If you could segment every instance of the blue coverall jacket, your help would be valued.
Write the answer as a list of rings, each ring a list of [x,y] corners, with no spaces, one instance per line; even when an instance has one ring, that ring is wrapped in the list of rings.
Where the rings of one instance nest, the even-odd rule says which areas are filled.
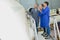
[[[45,28],[49,27],[49,23],[50,19],[49,18],[50,10],[48,6],[44,9],[43,8],[41,13],[40,11],[38,15],[40,16],[40,26],[44,28],[47,27]]]

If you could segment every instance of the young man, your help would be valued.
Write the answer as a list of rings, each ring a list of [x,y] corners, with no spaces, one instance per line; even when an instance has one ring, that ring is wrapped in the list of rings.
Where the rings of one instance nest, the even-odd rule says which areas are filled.
[[[50,10],[48,6],[49,4],[47,1],[43,3],[44,7],[42,10],[40,8],[40,15],[42,18],[41,19],[42,23],[41,21],[41,26],[43,27],[44,31],[42,35],[46,38],[44,39],[49,39],[50,37],[50,30],[49,23],[50,19],[49,18]]]
[[[37,28],[39,24],[39,20],[38,13],[38,4],[34,4],[34,8],[33,8],[30,10],[31,12],[32,17],[35,19],[36,26],[37,32],[38,34],[38,28]]]

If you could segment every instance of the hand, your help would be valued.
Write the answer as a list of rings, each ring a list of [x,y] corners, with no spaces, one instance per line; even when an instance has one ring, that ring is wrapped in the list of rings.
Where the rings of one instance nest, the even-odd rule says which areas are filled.
[[[40,11],[41,13],[41,10]]]
[[[42,9],[38,8],[39,11],[42,11],[40,10]]]
[[[39,6],[38,9],[40,12]]]

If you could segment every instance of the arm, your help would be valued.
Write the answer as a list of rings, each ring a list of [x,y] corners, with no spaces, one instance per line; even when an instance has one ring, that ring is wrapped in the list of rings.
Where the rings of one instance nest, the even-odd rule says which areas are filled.
[[[49,9],[47,8],[40,12],[41,14],[42,15],[47,15],[45,14],[49,12]]]
[[[42,12],[38,11],[38,15],[40,18],[41,14],[41,13]]]

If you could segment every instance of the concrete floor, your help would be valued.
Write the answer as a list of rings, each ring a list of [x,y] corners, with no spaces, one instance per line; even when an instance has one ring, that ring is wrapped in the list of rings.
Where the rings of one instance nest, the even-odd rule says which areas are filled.
[[[42,33],[43,32],[39,32],[38,35],[39,40],[54,40],[52,38],[48,39],[44,39],[46,38],[41,35]]]

